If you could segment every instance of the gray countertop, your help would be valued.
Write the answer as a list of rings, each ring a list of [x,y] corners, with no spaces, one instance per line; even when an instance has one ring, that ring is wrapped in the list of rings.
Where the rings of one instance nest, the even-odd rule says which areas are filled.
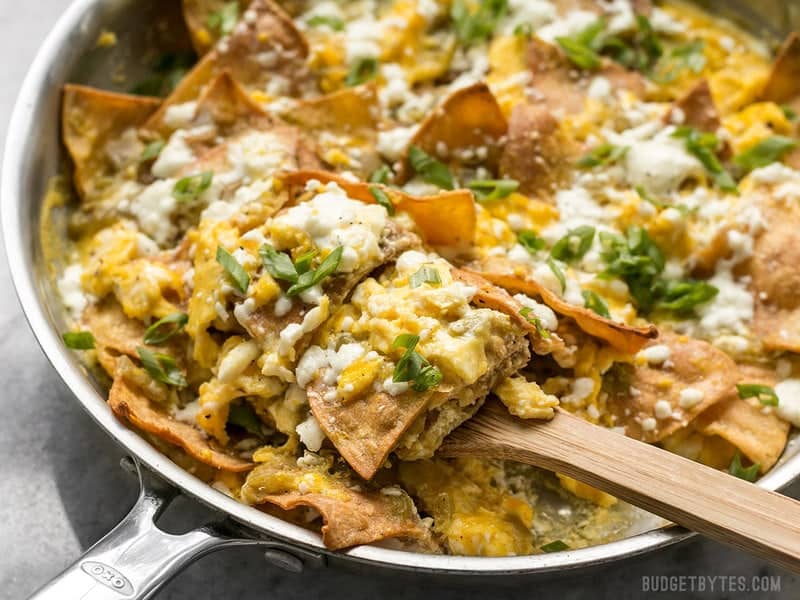
[[[136,497],[136,482],[118,467],[122,452],[98,429],[71,396],[37,346],[13,294],[5,257],[0,260],[0,509],[0,599],[23,598],[54,575],[112,527],[126,512]],[[643,597],[643,576],[684,576],[685,590],[701,584],[691,577],[704,576],[705,591],[683,592],[681,598],[800,598],[800,579],[741,553],[706,540],[697,540],[633,561],[615,564],[600,572],[571,574],[556,580],[521,582],[504,577],[488,583],[465,579],[445,583],[419,575],[392,575],[380,572],[352,575],[327,569],[294,576],[267,564],[256,549],[227,550],[204,558],[183,572],[165,588],[158,598],[331,598],[418,598],[424,594],[437,598],[482,598],[543,597],[613,599]],[[17,90],[36,49],[69,0],[0,0],[0,54],[3,58],[0,73],[0,135],[4,140],[7,121]],[[721,577],[743,576],[748,586],[752,576],[779,575],[781,592],[725,592]],[[175,504],[175,522],[200,524],[204,511],[186,499]],[[793,485],[788,494],[800,498],[800,484]]]

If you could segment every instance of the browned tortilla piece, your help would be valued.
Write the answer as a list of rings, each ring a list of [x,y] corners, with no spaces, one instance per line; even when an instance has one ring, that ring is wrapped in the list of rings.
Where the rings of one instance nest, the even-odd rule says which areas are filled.
[[[290,17],[280,7],[270,0],[253,0],[249,10],[255,11],[256,19],[252,23],[241,21],[232,34],[219,42],[212,51],[208,52],[183,79],[157,112],[151,118],[144,128],[157,131],[167,107],[197,99],[205,87],[220,73],[227,71],[249,92],[266,89],[267,83],[277,75],[286,79],[291,95],[298,94],[301,85],[309,79],[305,61],[308,55],[308,45],[302,33],[298,31]]]
[[[480,275],[492,283],[513,293],[522,293],[531,297],[540,297],[542,301],[558,314],[572,318],[583,331],[606,342],[616,349],[628,354],[634,354],[644,346],[648,341],[658,337],[658,331],[654,325],[643,327],[634,327],[605,318],[586,308],[570,304],[537,282],[529,275],[518,274],[502,269],[495,270],[491,264],[486,264],[486,270],[481,271]]]
[[[358,151],[357,163],[349,165],[345,168],[358,176],[366,177],[380,166],[381,160],[376,148],[380,108],[375,85],[371,83],[366,85],[340,90],[324,96],[307,100],[300,100],[289,110],[281,113],[281,117],[316,138],[323,132],[327,133],[323,141],[318,139],[320,159],[331,164],[327,154],[334,150],[350,155],[354,149]]]
[[[416,145],[429,154],[451,164],[475,162],[475,149],[485,149],[487,155],[478,162],[491,170],[495,170],[500,152],[500,141],[507,132],[508,124],[496,99],[485,83],[478,83],[455,91],[432,113],[423,122],[410,141],[409,146]],[[414,175],[406,156],[397,175],[397,182],[403,184]]]
[[[793,202],[785,202],[764,198],[760,203],[761,215],[765,222],[764,231],[757,237],[749,266],[755,305],[753,329],[766,349],[800,352],[800,271],[797,267],[800,262],[800,246],[797,242],[797,236],[800,229],[800,208]]]
[[[773,64],[769,77],[761,94],[762,99],[780,104],[787,104],[797,109],[800,104],[800,35],[796,32],[791,32],[783,43]]]
[[[676,108],[681,111],[683,118],[678,123],[688,125],[701,131],[716,132],[720,125],[719,115],[712,96],[710,87],[706,79],[702,79],[683,96],[676,101],[665,117],[666,122],[673,122]]]
[[[499,169],[502,176],[519,182],[519,192],[526,195],[546,198],[550,197],[553,191],[568,181],[577,150],[574,144],[561,130],[557,121],[546,107],[537,105],[519,104],[513,110],[509,121],[508,138],[500,158]]]
[[[534,36],[529,42],[526,59],[533,76],[532,86],[538,92],[540,100],[552,111],[559,111],[565,114],[575,114],[583,110],[589,84],[594,76],[602,76],[609,80],[612,90],[627,90],[641,97],[645,91],[645,80],[640,74],[626,69],[615,62],[604,59],[599,70],[586,72],[577,70],[569,61],[559,48]]]
[[[93,333],[98,350],[110,354],[108,358],[118,355],[125,355],[135,359],[139,359],[137,348],[144,346],[153,351],[164,352],[180,360],[181,355],[185,349],[185,344],[180,340],[180,336],[174,336],[168,343],[157,347],[145,345],[142,339],[147,327],[142,323],[125,315],[119,303],[111,299],[107,299],[100,303],[89,305],[84,312],[81,319],[86,328]],[[114,361],[101,363],[110,376],[114,377]]]
[[[290,195],[295,202],[303,193],[306,183],[313,180],[323,183],[334,182],[346,192],[349,197],[366,203],[376,203],[375,199],[370,189],[375,188],[384,191],[399,212],[407,212],[415,222],[428,244],[459,248],[470,245],[474,241],[476,222],[475,202],[471,192],[467,190],[446,191],[432,196],[413,196],[393,188],[381,185],[350,181],[341,176],[326,171],[304,170],[285,174],[282,179],[290,187]],[[447,220],[443,219],[441,215],[447,215]]]
[[[318,379],[306,389],[309,405],[321,428],[342,456],[359,475],[367,480],[371,479],[382,466],[403,435],[426,409],[430,400],[440,392],[431,391],[420,393],[411,391],[395,396],[383,392],[367,395],[345,403],[340,398],[326,399],[327,394],[332,388]]]
[[[759,464],[761,473],[768,471],[779,459],[786,445],[790,428],[790,424],[777,417],[774,413],[764,414],[762,407],[755,406],[739,398],[735,391],[724,400],[716,404],[698,416],[693,425],[698,431],[707,436],[719,436],[737,448],[752,462]],[[746,382],[752,382],[749,378]]]
[[[192,43],[198,54],[202,55],[209,51],[220,39],[220,33],[219,28],[214,28],[209,25],[209,21],[214,14],[222,10],[226,5],[230,4],[229,0],[182,0],[182,6],[184,18],[191,37]],[[238,4],[240,17],[252,0],[239,0]]]
[[[524,317],[520,311],[525,308],[504,289],[493,284],[477,273],[460,269],[452,269],[453,278],[473,287],[477,290],[472,302],[479,307],[486,307],[506,314],[520,327],[528,333],[534,352],[539,355],[553,354],[558,355],[567,352],[564,342],[554,333],[550,334],[545,338],[533,323]]]
[[[100,190],[127,165],[138,161],[142,147],[136,138],[135,130],[159,107],[161,99],[120,94],[67,83],[64,87],[62,110],[62,137],[75,166],[74,176],[77,189],[83,199],[95,197]],[[129,152],[121,145],[128,130],[132,138]]]
[[[206,141],[200,134],[197,140],[190,137],[189,142],[197,153],[197,143],[205,142],[207,146],[219,145],[214,142],[220,138],[226,138],[242,130],[255,128],[262,129],[269,127],[271,120],[259,105],[253,101],[242,86],[236,82],[228,71],[224,71],[214,78],[202,92],[198,99],[194,118],[188,128],[192,129],[207,125],[213,125],[214,129],[209,131]],[[156,122],[152,119],[148,121],[148,132],[166,138],[173,132],[172,128],[162,121]]]
[[[644,361],[636,360],[633,365],[620,365],[615,375],[606,377],[606,390],[609,394],[609,407],[626,430],[626,435],[648,442],[656,442],[685,427],[706,409],[736,393],[734,385],[737,381],[737,366],[726,354],[705,342],[670,332],[663,332],[659,340],[650,345],[665,345],[671,350],[668,360],[659,365],[651,365]],[[696,390],[700,394],[693,405],[681,404],[681,393],[687,389]],[[671,409],[671,415],[657,417],[657,405],[658,401],[666,401]]]
[[[157,408],[155,404],[125,381],[123,377],[117,377],[109,393],[108,404],[115,414],[133,425],[185,450],[188,454],[199,461],[221,470],[240,472],[251,470],[253,464],[240,458],[225,453],[215,447],[209,439],[198,429],[189,424],[177,421]]]
[[[295,457],[276,450],[262,451],[258,453],[259,464],[248,476],[242,490],[242,501],[252,504],[270,503],[286,510],[309,506],[319,512],[324,523],[321,532],[326,547],[336,550],[392,538],[413,541],[418,548],[432,550],[435,546],[428,529],[423,524],[409,496],[397,486],[383,492],[370,487],[347,471],[329,472],[330,461],[322,461],[320,465],[298,466]]]

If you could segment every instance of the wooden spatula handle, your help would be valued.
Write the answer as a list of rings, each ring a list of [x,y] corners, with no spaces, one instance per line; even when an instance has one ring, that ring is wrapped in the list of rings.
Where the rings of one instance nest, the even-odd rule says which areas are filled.
[[[800,502],[668,452],[594,425],[560,410],[551,422],[523,421],[509,415],[506,409],[495,402],[489,402],[479,414],[451,434],[438,453],[444,456],[478,456],[508,459],[537,466],[572,477],[685,527],[773,562],[793,572],[800,572]]]

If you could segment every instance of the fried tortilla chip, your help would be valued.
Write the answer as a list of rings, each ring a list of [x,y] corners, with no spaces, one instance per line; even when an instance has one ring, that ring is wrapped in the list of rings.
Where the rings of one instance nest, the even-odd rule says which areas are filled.
[[[410,141],[409,146],[414,145],[419,147],[429,154],[438,158],[452,165],[474,162],[475,158],[480,158],[480,164],[495,171],[500,153],[500,142],[508,130],[508,124],[496,99],[485,83],[478,83],[455,91],[431,114],[423,122]],[[396,178],[399,184],[404,183],[414,175],[406,156],[403,160]]]
[[[381,160],[376,148],[380,108],[375,84],[368,84],[361,86],[340,90],[324,96],[307,100],[299,100],[288,110],[281,112],[281,117],[317,139],[319,158],[327,164],[337,169],[345,169],[364,178],[380,166]]]
[[[519,326],[528,333],[534,352],[538,355],[553,354],[560,365],[564,357],[571,354],[560,337],[556,333],[551,333],[544,337],[536,325],[524,317],[521,311],[524,307],[504,289],[491,283],[481,275],[470,271],[459,269],[453,269],[452,273],[454,278],[476,289],[472,302],[477,306],[490,308],[506,314]]]
[[[445,246],[456,249],[465,247],[471,244],[475,235],[476,217],[474,201],[472,193],[466,190],[445,191],[431,196],[413,196],[396,189],[378,184],[355,182],[335,174],[323,171],[305,170],[285,174],[282,179],[290,188],[290,196],[296,200],[302,194],[307,183],[314,180],[324,183],[335,182],[352,198],[367,203],[376,203],[375,198],[370,190],[374,188],[380,189],[386,194],[398,211],[407,212],[415,222],[426,241],[433,245]],[[447,215],[446,222],[442,219],[442,215]]]
[[[161,103],[161,99],[121,94],[68,83],[64,86],[62,110],[62,137],[75,167],[74,178],[77,189],[84,200],[93,198],[106,188],[111,179],[119,175],[125,167],[138,161],[143,147],[136,134],[137,128],[154,113]]]
[[[277,82],[294,96],[308,79],[306,60],[309,50],[307,41],[295,26],[292,20],[280,7],[270,0],[253,0],[249,10],[257,16],[252,22],[243,20],[234,29],[231,35],[219,41],[215,48],[206,54],[185,77],[146,124],[145,129],[158,130],[169,107],[195,100],[199,97],[203,89],[221,73],[226,71],[249,92],[265,90],[270,81]]]
[[[788,105],[796,109],[800,108],[800,35],[796,32],[791,32],[783,43],[776,57],[766,84],[761,94],[762,99],[784,105]]]
[[[573,114],[583,111],[589,85],[593,77],[602,76],[609,81],[612,90],[628,90],[641,98],[645,93],[645,81],[641,74],[626,69],[617,63],[604,58],[600,68],[589,73],[577,72],[575,68],[559,48],[534,36],[529,43],[526,56],[527,63],[533,76],[532,86],[538,91],[540,99],[552,111],[560,111],[566,114]]]
[[[136,427],[182,448],[195,459],[218,469],[236,472],[241,472],[251,470],[254,465],[248,461],[225,453],[212,444],[200,430],[188,424],[176,420],[158,409],[152,401],[125,381],[124,377],[116,377],[109,393],[108,403],[112,411],[119,417],[127,421]]]
[[[710,87],[706,79],[702,79],[683,96],[677,100],[665,117],[665,122],[678,122],[706,132],[716,132],[720,126],[720,118],[712,96]]]
[[[245,129],[266,129],[272,123],[266,112],[251,98],[240,84],[236,82],[228,71],[223,71],[211,81],[198,97],[193,119],[183,128],[208,132],[194,135],[210,147],[217,145],[220,138],[225,139]],[[166,138],[175,130],[162,120],[149,119],[146,132]],[[192,148],[197,152],[195,143]],[[206,127],[210,125],[214,128]],[[190,142],[195,140],[190,138]]]
[[[191,37],[192,43],[198,54],[202,55],[209,51],[219,40],[222,36],[223,23],[222,18],[230,9],[231,2],[227,0],[182,0],[182,6],[184,18]],[[237,4],[236,16],[242,15],[252,0],[240,0],[232,4]]]
[[[780,419],[772,412],[765,414],[761,407],[755,406],[740,398],[734,393],[699,415],[693,424],[695,429],[705,436],[717,436],[725,440],[735,447],[752,462],[759,464],[759,469],[762,474],[768,471],[779,459],[787,443],[790,424]]]
[[[316,455],[308,455],[299,461],[294,456],[277,449],[263,448],[256,453],[255,458],[260,464],[249,474],[241,492],[242,500],[250,504],[270,503],[286,510],[309,506],[319,512],[324,523],[321,530],[324,544],[330,549],[337,550],[393,538],[412,542],[417,550],[433,550],[435,546],[429,530],[422,522],[411,499],[402,489],[396,486],[389,488],[370,488],[346,469],[331,473],[332,461]]]
[[[800,352],[800,272],[797,267],[800,262],[800,246],[796,243],[800,222],[800,209],[795,202],[784,202],[765,197],[759,203],[765,229],[755,240],[752,258],[749,263],[755,307],[752,328],[766,349]]]
[[[510,117],[508,129],[508,138],[500,158],[499,169],[502,176],[519,182],[518,192],[526,195],[547,198],[551,196],[554,190],[567,183],[575,157],[578,151],[574,143],[561,130],[558,122],[546,107],[521,103],[515,107]]]
[[[651,343],[649,347],[666,347],[668,357],[661,362],[648,362],[648,352],[636,357],[632,365],[619,365],[606,378],[604,385],[609,395],[608,404],[619,423],[625,426],[626,435],[647,442],[656,442],[685,427],[701,413],[710,407],[736,393],[734,385],[737,380],[737,366],[727,355],[706,342],[665,331],[657,342]]]
[[[483,266],[480,275],[492,283],[513,293],[522,293],[533,298],[538,297],[556,313],[572,318],[583,331],[606,342],[616,349],[627,354],[634,354],[649,341],[658,336],[658,331],[654,325],[643,327],[634,327],[605,318],[587,308],[570,304],[537,282],[529,275],[517,274],[507,268],[496,269],[495,265],[500,261],[493,261]]]

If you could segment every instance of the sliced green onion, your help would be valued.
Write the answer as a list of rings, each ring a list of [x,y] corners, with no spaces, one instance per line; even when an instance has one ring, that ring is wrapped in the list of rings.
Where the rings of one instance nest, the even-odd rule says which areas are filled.
[[[754,397],[758,399],[761,404],[767,406],[779,406],[779,399],[773,388],[769,386],[758,384],[737,384],[737,388],[738,394],[741,399],[745,399]]]
[[[602,317],[609,319],[611,318],[607,303],[597,294],[590,290],[583,290],[582,294],[585,303],[585,307],[591,310]]]
[[[478,201],[483,202],[497,200],[506,198],[513,193],[519,188],[519,182],[511,179],[501,179],[497,180],[473,180],[466,185],[474,194]]]
[[[443,377],[441,371],[414,350],[419,342],[419,336],[411,334],[401,334],[394,341],[392,345],[393,349],[405,348],[405,352],[396,365],[393,375],[393,382],[411,382],[411,387],[414,391],[423,392],[439,384]]]
[[[144,149],[140,157],[140,162],[146,162],[157,158],[165,146],[165,142],[161,140],[157,140],[148,144]]]
[[[545,246],[545,241],[536,235],[536,233],[530,230],[523,230],[518,232],[517,237],[518,243],[526,249],[530,254],[535,255],[537,251],[542,250]]]
[[[338,246],[321,262],[317,269],[308,271],[299,275],[297,282],[286,291],[286,295],[290,297],[294,297],[316,285],[326,278],[334,273],[340,264],[344,248],[342,246]]]
[[[239,6],[238,2],[234,1],[225,3],[220,9],[209,15],[206,23],[209,28],[217,31],[222,35],[227,35],[231,33],[235,27],[239,19]]]
[[[71,349],[78,350],[90,350],[95,348],[95,339],[93,335],[90,331],[80,331],[76,332],[67,332],[61,335],[66,346]]]
[[[207,171],[194,175],[184,177],[177,181],[173,187],[172,196],[179,201],[190,201],[195,199],[206,190],[210,187],[213,177],[213,171]]]
[[[378,73],[379,64],[377,59],[368,57],[359,59],[352,65],[345,80],[346,87],[353,87],[364,83],[376,77]]]
[[[185,387],[187,384],[184,374],[178,369],[175,359],[168,355],[160,353],[156,353],[144,347],[137,347],[137,352],[141,360],[143,366],[153,380],[176,387]]]
[[[307,20],[307,24],[312,27],[326,26],[327,27],[334,31],[343,31],[345,25],[343,21],[337,17],[321,15],[315,15]]]
[[[422,149],[415,145],[411,145],[408,154],[409,162],[413,170],[417,174],[426,182],[447,190],[454,190],[454,182],[452,174],[445,164],[435,159]]]
[[[410,286],[412,288],[417,288],[424,284],[439,285],[442,283],[439,271],[436,268],[428,266],[422,266],[419,270],[412,274],[409,280]]]
[[[536,317],[533,311],[530,307],[522,307],[519,312],[528,322],[534,324],[537,334],[542,338],[546,339],[550,337],[550,333],[543,325],[540,318]]]
[[[227,421],[227,423],[241,428],[252,434],[260,436],[263,434],[262,427],[262,423],[252,406],[246,403],[234,403],[230,405]]]
[[[160,345],[182,330],[188,322],[189,319],[187,313],[177,312],[166,316],[153,324],[146,330],[143,339],[144,343],[150,345]]]
[[[561,540],[556,540],[542,546],[541,550],[546,553],[550,553],[564,551],[569,549],[569,546]]]
[[[595,228],[590,226],[580,226],[569,231],[565,236],[558,240],[551,250],[551,256],[556,259],[566,262],[571,262],[580,259],[590,250],[594,240],[595,234]]]
[[[385,208],[389,216],[395,216],[395,209],[394,205],[387,194],[383,190],[376,186],[370,186],[369,190],[371,194],[377,203]]]
[[[560,268],[550,256],[546,262],[546,263],[558,280],[560,282],[562,293],[566,290],[566,276]]]
[[[775,135],[765,139],[737,155],[733,159],[733,163],[737,165],[743,172],[748,173],[757,168],[763,167],[780,160],[784,155],[798,146],[798,142],[791,138],[785,136]]]
[[[216,254],[216,260],[222,266],[229,278],[234,284],[237,289],[242,293],[246,293],[250,283],[250,276],[234,257],[222,246],[218,246]]]
[[[738,449],[737,449],[728,470],[730,474],[734,476],[752,483],[757,479],[760,468],[760,464],[756,463],[746,468],[741,465],[741,457]]]

